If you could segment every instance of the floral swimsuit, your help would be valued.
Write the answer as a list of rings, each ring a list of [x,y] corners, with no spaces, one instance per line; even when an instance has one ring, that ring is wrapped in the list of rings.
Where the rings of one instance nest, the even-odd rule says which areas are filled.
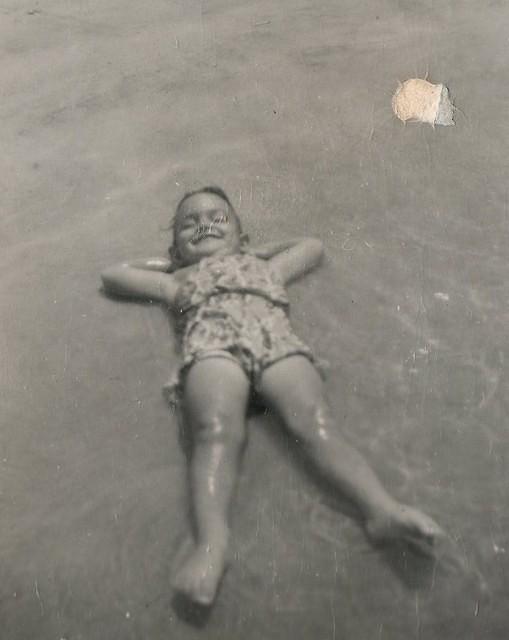
[[[240,365],[248,377],[254,389],[257,390],[262,373],[267,367],[288,356],[300,354],[314,362],[312,352],[293,332],[288,316],[289,303],[285,289],[279,282],[269,262],[245,253],[223,256],[212,256],[202,259],[181,286],[176,296],[177,326],[181,339],[182,363],[176,379],[169,382],[164,389],[170,403],[175,404],[180,394],[186,371],[197,361],[212,357],[230,358]]]

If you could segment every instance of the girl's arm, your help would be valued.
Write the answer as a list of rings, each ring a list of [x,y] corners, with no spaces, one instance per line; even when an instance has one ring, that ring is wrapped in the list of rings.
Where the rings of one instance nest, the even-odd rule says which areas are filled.
[[[178,284],[173,276],[167,273],[171,265],[171,260],[164,258],[149,258],[135,260],[115,265],[105,269],[101,274],[103,285],[106,292],[117,295],[161,302],[171,304],[174,300],[178,288]]]
[[[250,249],[249,252],[252,253],[259,258],[269,260],[281,252],[288,250],[307,239],[307,238],[300,237],[281,241],[271,241]]]
[[[281,249],[273,254],[269,260],[271,265],[283,282],[285,284],[303,275],[317,266],[320,262],[323,256],[324,251],[322,241],[311,238],[299,239],[281,243],[279,242]],[[271,243],[275,247],[277,243]]]

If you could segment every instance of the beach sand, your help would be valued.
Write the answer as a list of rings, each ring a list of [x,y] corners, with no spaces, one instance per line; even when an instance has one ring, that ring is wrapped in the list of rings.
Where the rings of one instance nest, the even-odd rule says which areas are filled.
[[[507,637],[509,552],[508,469],[508,210],[507,199],[508,7],[502,2],[405,3],[399,0],[166,1],[86,0],[80,2],[4,0],[0,9],[1,85],[0,355],[1,359],[0,496],[0,636],[6,640],[196,639],[316,640],[501,640]],[[315,481],[273,417],[254,411],[234,515],[234,561],[223,582],[216,605],[206,616],[172,602],[171,567],[178,542],[188,533],[186,464],[175,420],[160,391],[177,364],[172,325],[158,306],[108,300],[100,291],[99,271],[120,260],[165,253],[173,207],[185,190],[208,183],[222,184],[234,201],[253,242],[299,235],[317,236],[325,241],[327,257],[321,269],[290,288],[293,321],[298,334],[331,363],[326,385],[340,429],[365,454],[390,490],[401,500],[420,506],[451,534],[463,556],[467,573],[433,568],[402,550],[373,550],[348,510]],[[391,98],[400,81],[428,75],[429,82],[446,84],[455,105],[455,127],[403,124],[392,113]]]

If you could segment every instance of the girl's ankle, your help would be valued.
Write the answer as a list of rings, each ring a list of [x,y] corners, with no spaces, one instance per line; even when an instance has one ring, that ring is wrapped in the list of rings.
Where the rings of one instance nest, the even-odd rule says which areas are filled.
[[[206,547],[210,551],[225,551],[228,546],[230,538],[230,532],[228,528],[222,528],[212,533],[202,540],[198,541],[198,546],[202,547]]]

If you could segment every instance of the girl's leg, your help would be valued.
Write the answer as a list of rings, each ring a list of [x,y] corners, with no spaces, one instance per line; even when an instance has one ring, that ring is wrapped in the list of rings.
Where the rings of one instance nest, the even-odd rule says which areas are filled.
[[[320,473],[357,506],[362,515],[367,535],[375,542],[382,542],[391,539],[402,539],[428,553],[432,553],[432,546],[436,538],[445,535],[439,526],[429,517],[417,510],[399,503],[389,495],[359,452],[345,441],[338,432],[336,421],[332,419],[325,399],[322,381],[310,361],[302,356],[291,356],[274,364],[263,373],[259,390],[262,397],[280,416],[291,432],[293,432]]]
[[[246,433],[245,417],[250,385],[248,380],[240,366],[230,359],[217,357],[202,360],[194,364],[186,376],[184,391],[184,416],[188,424],[192,428],[194,441],[190,472],[192,500],[194,513],[196,541],[174,578],[175,588],[199,604],[208,605],[212,603],[225,567],[229,533],[229,509],[236,483],[240,459]]]

